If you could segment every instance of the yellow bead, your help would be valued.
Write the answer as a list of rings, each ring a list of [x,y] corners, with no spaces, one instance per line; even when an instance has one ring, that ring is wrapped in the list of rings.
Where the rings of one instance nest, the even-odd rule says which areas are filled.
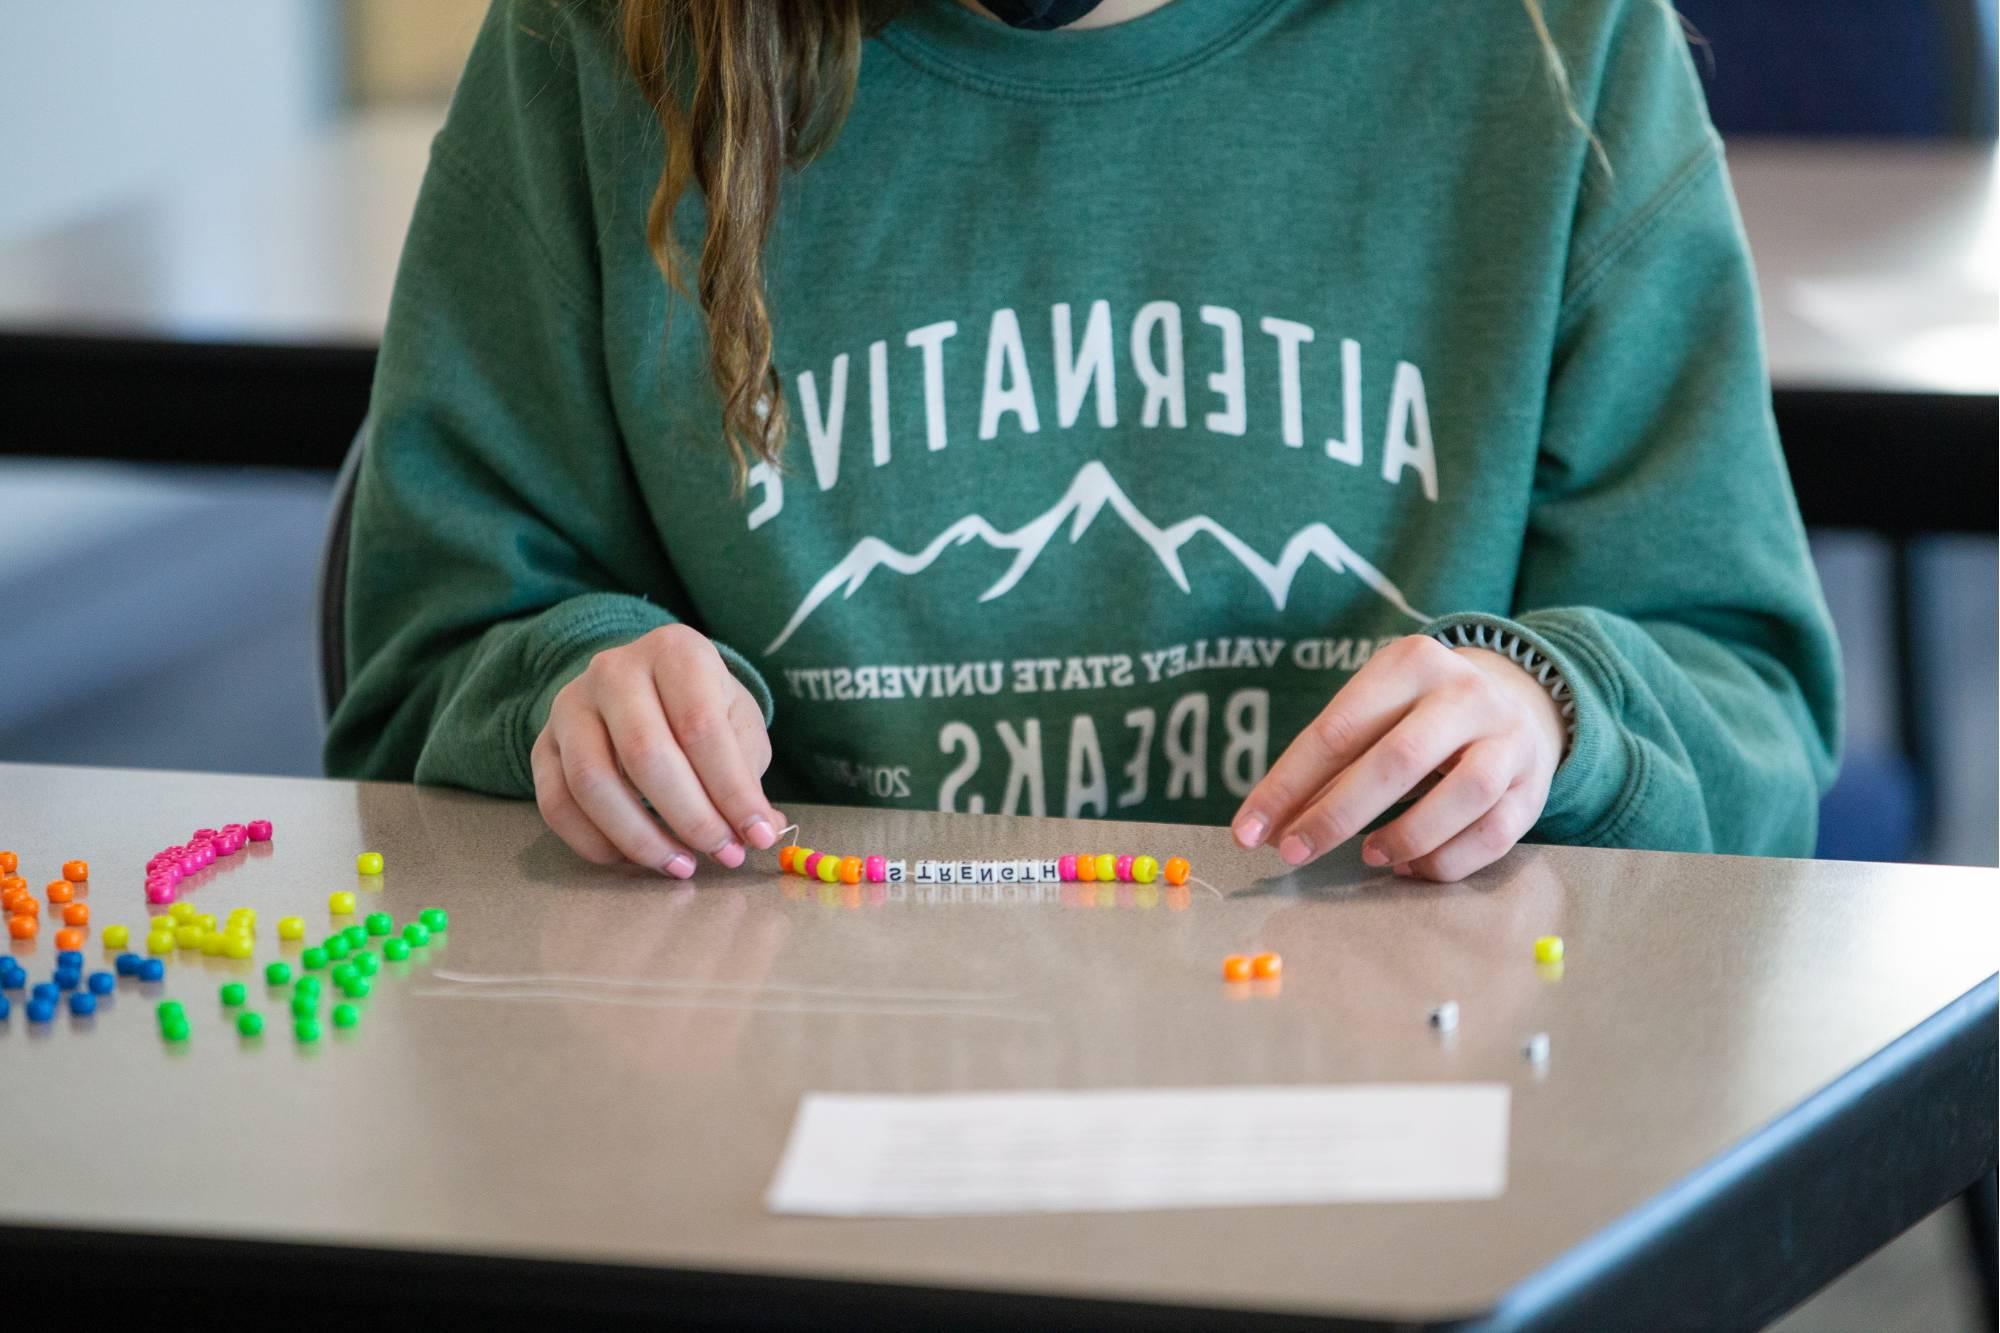
[[[1143,855],[1135,858],[1132,868],[1133,881],[1144,884],[1153,882],[1157,876],[1160,868],[1157,859],[1149,855]]]
[[[358,855],[356,864],[358,873],[365,876],[376,876],[383,873],[384,863],[381,854],[377,852],[365,852]]]
[[[149,934],[146,941],[146,947],[149,954],[160,955],[171,953],[175,947],[176,942],[174,934],[169,932],[154,932]]]
[[[244,935],[230,935],[223,938],[223,953],[228,957],[241,960],[253,957],[255,949],[254,940]]]
[[[200,943],[200,951],[207,956],[223,956],[226,944],[226,940],[222,933],[211,929],[202,932],[202,937]]]
[[[111,949],[122,949],[127,946],[129,939],[129,931],[127,926],[119,924],[105,926],[101,934],[102,941],[105,947]]]
[[[356,908],[356,895],[350,891],[339,891],[330,895],[328,903],[330,913],[334,915],[352,915]]]
[[[838,881],[840,860],[838,856],[828,854],[821,857],[816,868],[818,878],[824,882],[833,883]]]
[[[226,924],[235,924],[239,923],[255,925],[257,913],[252,909],[240,907],[230,911],[226,919]]]
[[[204,933],[198,925],[187,923],[174,929],[174,938],[181,949],[200,949]]]
[[[204,913],[198,913],[192,920],[192,924],[204,931],[214,931],[217,927],[217,920],[212,914]]]
[[[196,909],[193,904],[185,901],[179,901],[171,905],[168,909],[167,915],[176,924],[186,923],[192,920],[196,914]]]
[[[1096,879],[1101,882],[1116,881],[1116,858],[1114,854],[1107,853],[1096,855],[1094,866]]]
[[[278,937],[283,940],[301,940],[306,932],[302,917],[288,916],[280,919],[277,926]]]
[[[1534,958],[1539,963],[1554,963],[1562,960],[1565,952],[1563,939],[1559,936],[1550,935],[1538,938],[1534,945]]]
[[[794,871],[803,876],[805,872],[806,863],[815,853],[814,849],[804,846],[799,846],[794,853],[792,863]]]

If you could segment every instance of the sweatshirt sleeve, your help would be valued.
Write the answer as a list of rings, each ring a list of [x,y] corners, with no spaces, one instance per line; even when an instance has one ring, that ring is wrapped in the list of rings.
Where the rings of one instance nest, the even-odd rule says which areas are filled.
[[[562,9],[543,0],[498,0],[491,10],[432,156],[403,255],[375,379],[352,519],[346,626],[349,689],[330,719],[324,759],[330,775],[414,780],[524,797],[533,791],[527,755],[555,693],[598,652],[685,616],[686,599],[635,484],[602,363],[595,229],[586,172],[576,39],[561,35]],[[753,667],[724,645],[716,646],[770,719],[772,695]]]
[[[1553,660],[1576,697],[1574,738],[1533,838],[1564,843],[1803,856],[1813,849],[1818,800],[1835,772],[1841,703],[1837,648],[1775,432],[1750,260],[1724,167],[1679,30],[1660,7],[1638,0],[1610,31],[1596,123],[1612,168],[1588,165],[1553,353],[1534,494],[1511,617],[1452,615],[1431,628],[1473,623],[1513,631]]]

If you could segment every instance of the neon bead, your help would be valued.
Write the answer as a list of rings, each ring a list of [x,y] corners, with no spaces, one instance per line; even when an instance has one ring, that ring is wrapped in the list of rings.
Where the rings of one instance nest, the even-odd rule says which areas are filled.
[[[841,859],[838,870],[839,879],[842,883],[851,885],[860,883],[863,874],[864,864],[861,858],[853,856],[846,856]]]
[[[295,1019],[294,1030],[296,1040],[302,1044],[309,1044],[319,1040],[321,1033],[319,1024],[315,1018],[308,1016],[300,1016]]]
[[[161,1031],[163,1039],[170,1043],[179,1043],[185,1041],[189,1034],[189,1027],[185,1019],[178,1018],[162,1024]]]
[[[365,876],[378,876],[383,873],[384,865],[383,857],[377,852],[364,852],[358,855],[356,863],[358,873]]]
[[[248,822],[245,832],[248,840],[254,842],[263,842],[271,840],[273,833],[273,826],[270,820],[254,819]]]
[[[866,880],[871,883],[880,883],[886,881],[887,865],[886,858],[879,855],[871,855],[864,860],[864,871]]]
[[[162,980],[165,971],[163,962],[157,958],[149,958],[142,963],[138,973],[139,979],[143,982],[157,982]]]
[[[212,914],[204,913],[197,913],[192,922],[204,931],[214,931],[217,927],[217,920]]]
[[[90,975],[87,982],[88,990],[95,995],[104,995],[112,993],[116,988],[116,977],[110,972],[100,971]]]
[[[1276,979],[1282,975],[1282,960],[1279,954],[1267,952],[1256,955],[1251,960],[1252,975],[1259,979]]]
[[[442,908],[429,908],[420,912],[419,919],[433,935],[447,932],[449,924],[449,914]]]
[[[175,937],[172,931],[156,931],[149,933],[145,943],[147,953],[155,955],[162,955],[170,953],[174,950],[176,943]]]
[[[778,862],[781,872],[790,873],[793,868],[794,857],[797,850],[795,845],[787,845],[780,848],[778,852]]]
[[[113,924],[105,927],[102,932],[102,939],[104,946],[108,949],[122,949],[128,946],[129,940],[129,930],[127,926],[120,924]]]
[[[327,962],[327,955],[324,949],[315,947],[304,950],[301,960],[302,964],[307,970],[318,970],[325,967]]]
[[[286,962],[276,961],[267,965],[264,975],[267,985],[274,987],[286,985],[292,980],[292,970]]]
[[[10,850],[0,850],[0,874],[13,874],[18,868],[19,862],[17,853]]]
[[[839,881],[841,858],[831,855],[823,855],[818,860],[816,871],[818,879],[826,883],[833,883]]]
[[[1117,880],[1117,857],[1112,854],[1106,853],[1097,855],[1096,862],[1097,879],[1102,882],[1111,882]]]
[[[1231,982],[1240,982],[1249,980],[1254,973],[1251,959],[1241,955],[1229,955],[1223,960],[1222,973],[1225,980]]]
[[[388,913],[376,912],[368,915],[364,924],[365,933],[369,936],[386,936],[395,932],[395,924],[392,917]]]
[[[410,954],[410,945],[403,938],[391,938],[384,941],[382,948],[385,958],[392,962],[399,962],[407,960]]]
[[[219,995],[222,1004],[231,1007],[239,1007],[244,1003],[247,997],[246,989],[240,982],[230,982],[223,985],[220,989]]]
[[[1554,963],[1564,959],[1565,948],[1563,939],[1559,936],[1551,935],[1538,938],[1534,944],[1534,959],[1540,963]]]
[[[74,896],[74,885],[66,880],[56,880],[49,883],[46,888],[46,896],[52,905],[66,904],[72,901]]]
[[[401,936],[412,948],[426,945],[429,941],[429,930],[419,922],[411,922],[406,924]]]
[[[1074,857],[1075,871],[1075,878],[1080,882],[1093,882],[1097,879],[1095,857],[1086,854]]]
[[[370,992],[373,985],[366,976],[356,975],[341,985],[342,992],[351,999],[365,998]]]
[[[1186,882],[1191,872],[1191,864],[1182,856],[1173,856],[1168,859],[1164,868],[1165,878],[1170,885],[1180,886]]]
[[[801,873],[808,878],[817,878],[819,866],[824,854],[808,849],[802,849],[803,858],[796,862],[800,867]]]
[[[189,922],[197,915],[197,910],[192,903],[185,902],[178,902],[168,909],[167,916],[176,924]]]
[[[1114,866],[1114,870],[1117,880],[1124,882],[1133,881],[1134,859],[1131,855],[1125,855],[1117,858]]]
[[[263,1028],[263,1016],[255,1011],[245,1011],[237,1016],[236,1022],[237,1030],[242,1037],[253,1038],[261,1035]]]
[[[361,951],[353,956],[351,961],[360,975],[367,977],[375,975],[379,969],[380,961],[377,955],[369,951]]]
[[[339,891],[330,895],[328,903],[330,913],[334,915],[350,915],[354,912],[356,905],[355,893],[348,891]]]
[[[277,927],[279,938],[283,940],[298,940],[303,938],[305,929],[303,919],[296,916],[289,916],[280,919]]]
[[[1078,859],[1074,856],[1067,855],[1059,858],[1057,863],[1059,879],[1064,882],[1075,882],[1079,876]]]
[[[335,984],[343,987],[360,974],[350,963],[343,962],[331,970],[330,974]]]
[[[1153,882],[1159,873],[1159,864],[1155,858],[1149,855],[1135,857],[1131,868],[1133,881],[1144,884]]]
[[[79,1017],[88,1017],[95,1014],[98,1001],[97,995],[87,990],[78,990],[69,995],[68,1002],[72,1014]]]
[[[80,928],[71,927],[58,930],[55,935],[55,941],[60,949],[80,949],[85,941],[85,932]]]
[[[343,934],[333,934],[322,942],[321,951],[328,960],[337,961],[344,959],[351,951],[351,947]]]
[[[255,944],[253,939],[245,935],[232,934],[224,936],[223,955],[235,960],[249,960],[254,956]]]
[[[226,956],[230,947],[230,937],[219,931],[213,929],[204,932],[200,951],[206,956]]]
[[[185,1014],[184,1006],[177,1000],[167,1000],[161,1002],[156,1008],[156,1015],[162,1023],[174,1018],[184,1018]]]
[[[38,932],[39,926],[35,917],[27,915],[15,915],[9,918],[8,927],[10,937],[17,940],[33,939]]]
[[[368,937],[364,926],[358,923],[349,926],[339,933],[346,942],[350,951],[360,948],[367,943]]]
[[[66,925],[80,927],[88,924],[90,915],[88,904],[81,902],[72,902],[64,906],[62,913],[62,917]]]
[[[360,1011],[352,1004],[342,1004],[334,1007],[332,1011],[332,1019],[336,1028],[345,1029],[350,1029],[356,1026],[360,1020]]]
[[[84,882],[88,880],[88,865],[86,861],[80,860],[72,860],[64,863],[62,870],[64,879],[73,883]]]

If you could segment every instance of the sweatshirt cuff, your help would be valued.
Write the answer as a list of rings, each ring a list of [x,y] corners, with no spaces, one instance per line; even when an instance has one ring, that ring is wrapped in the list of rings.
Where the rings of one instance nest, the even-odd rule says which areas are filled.
[[[1584,637],[1574,632],[1561,610],[1527,612],[1518,619],[1480,613],[1460,613],[1438,618],[1420,632],[1433,636],[1464,625],[1515,636],[1551,662],[1568,686],[1574,709],[1569,749],[1554,774],[1543,812],[1534,829],[1536,839],[1575,845],[1597,845],[1611,830],[1631,802],[1641,773],[1617,719],[1616,701],[1620,688],[1615,670]]]
[[[528,754],[545,724],[556,693],[582,673],[596,653],[630,642],[655,629],[678,622],[678,618],[653,602],[630,594],[592,593],[572,598],[542,614],[538,627],[543,643],[531,667],[531,678],[539,684],[526,698],[512,756],[526,790],[534,789]],[[766,681],[740,652],[710,639],[725,665],[756,701],[767,729],[774,718],[774,699]]]

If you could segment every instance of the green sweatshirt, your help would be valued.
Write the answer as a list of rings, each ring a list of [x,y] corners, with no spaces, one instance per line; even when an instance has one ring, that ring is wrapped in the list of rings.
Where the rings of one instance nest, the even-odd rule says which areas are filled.
[[[768,257],[775,357],[794,426],[783,464],[733,494],[699,309],[670,295],[642,239],[662,149],[649,110],[627,79],[604,1],[498,0],[437,142],[398,277],[356,499],[347,621],[351,684],[326,743],[328,771],[530,794],[529,750],[555,693],[598,652],[677,619],[701,629],[766,708],[774,750],[770,796],[915,808],[1221,823],[1286,744],[1384,642],[1468,622],[1508,629],[1550,657],[1576,695],[1574,742],[1532,838],[1575,843],[1805,855],[1838,744],[1836,650],[1774,433],[1751,271],[1718,145],[1677,23],[1653,0],[1544,0],[1577,109],[1601,142],[1609,172],[1566,113],[1526,14],[1515,0],[1185,0],[1103,30],[1030,34],[927,0],[866,45],[853,113],[830,151],[789,180]],[[700,201],[683,207],[681,236],[699,248]]]

